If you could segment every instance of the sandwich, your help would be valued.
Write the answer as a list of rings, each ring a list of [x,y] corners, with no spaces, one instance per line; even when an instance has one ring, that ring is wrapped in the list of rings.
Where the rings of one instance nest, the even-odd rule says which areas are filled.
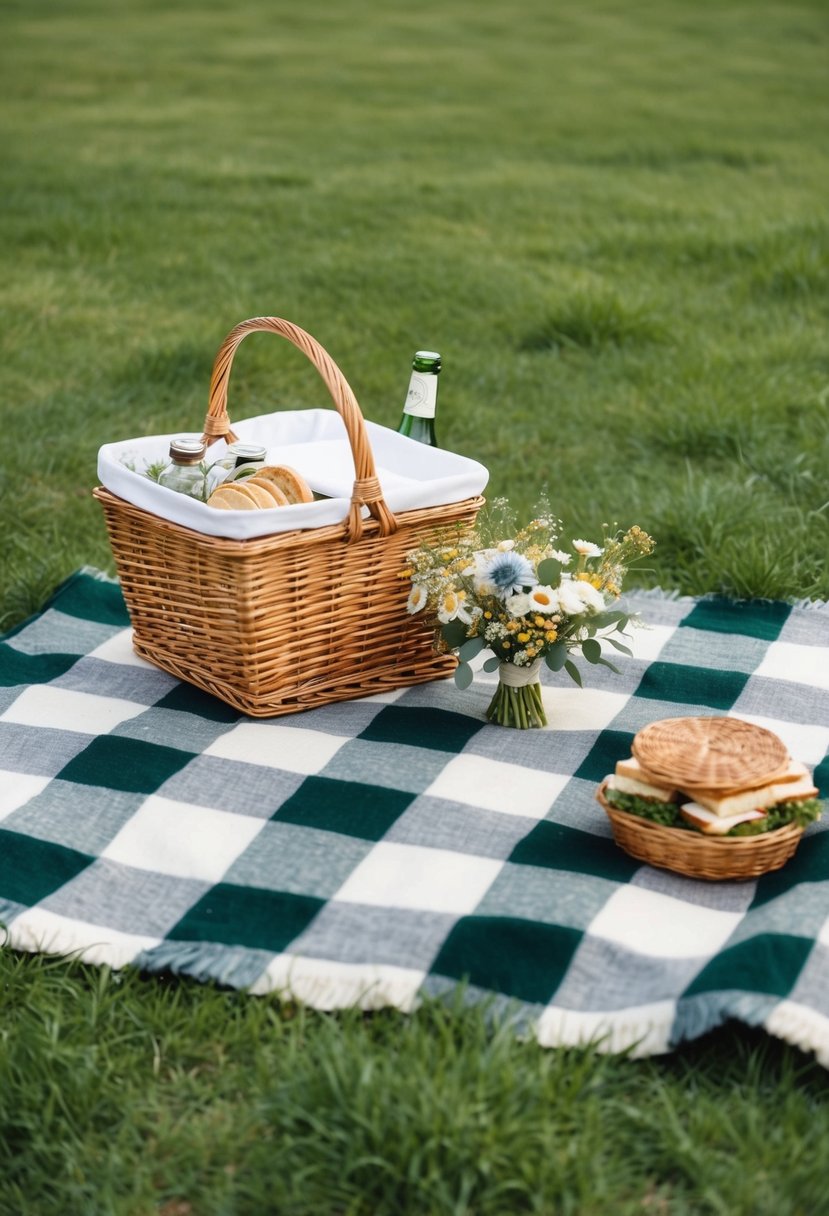
[[[691,785],[686,781],[683,788],[648,770],[635,756],[617,762],[614,773],[608,775],[602,784],[603,797],[611,806],[664,826],[700,832],[706,835],[722,838],[742,837],[768,832],[792,824],[802,828],[819,818],[821,811],[819,793],[806,766],[789,758],[769,775],[749,779],[741,785],[726,789]]]

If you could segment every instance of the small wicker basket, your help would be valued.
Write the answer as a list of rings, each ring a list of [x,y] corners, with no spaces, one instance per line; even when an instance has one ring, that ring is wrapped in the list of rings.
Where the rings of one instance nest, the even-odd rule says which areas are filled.
[[[723,839],[675,828],[666,827],[613,807],[604,796],[605,783],[601,784],[596,797],[608,816],[616,843],[625,851],[638,860],[694,878],[710,880],[726,880],[751,879],[782,867],[796,851],[804,830],[793,824],[771,832],[749,837]]]
[[[164,670],[216,696],[250,716],[270,717],[433,680],[450,674],[458,662],[453,655],[435,652],[433,628],[422,618],[405,612],[409,585],[401,576],[407,552],[446,527],[471,528],[484,501],[480,496],[455,503],[392,514],[384,500],[361,411],[340,370],[312,335],[279,318],[261,316],[235,326],[219,349],[213,368],[205,430],[207,440],[235,439],[227,412],[227,386],[235,349],[249,333],[261,331],[279,334],[302,350],[320,374],[345,425],[356,472],[349,517],[340,524],[243,540],[210,537],[163,519],[125,501],[100,486],[93,493],[102,505],[120,581],[132,624],[136,652]]]

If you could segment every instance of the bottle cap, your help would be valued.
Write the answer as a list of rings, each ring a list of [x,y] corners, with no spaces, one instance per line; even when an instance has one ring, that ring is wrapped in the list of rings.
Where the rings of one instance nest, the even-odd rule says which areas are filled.
[[[180,437],[171,440],[169,452],[170,458],[181,464],[196,464],[205,458],[206,450],[206,443],[199,439]]]
[[[435,374],[439,373],[441,369],[441,356],[438,352],[422,350],[416,352],[413,359],[412,366],[414,370],[422,372],[431,372]]]
[[[228,453],[234,457],[236,466],[245,463],[260,461],[263,462],[266,457],[267,451],[265,447],[257,444],[235,443],[229,446]]]

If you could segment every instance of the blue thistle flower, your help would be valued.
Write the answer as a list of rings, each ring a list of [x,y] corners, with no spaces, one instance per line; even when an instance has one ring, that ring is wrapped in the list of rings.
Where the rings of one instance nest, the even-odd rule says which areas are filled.
[[[506,598],[510,595],[519,593],[523,587],[531,587],[537,584],[537,579],[531,564],[524,556],[513,551],[497,553],[486,567],[484,576],[494,587],[499,597]]]

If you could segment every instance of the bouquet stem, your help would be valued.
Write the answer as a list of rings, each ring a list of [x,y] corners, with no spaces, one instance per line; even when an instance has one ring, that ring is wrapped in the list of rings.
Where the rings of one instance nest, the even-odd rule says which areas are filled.
[[[524,729],[543,726],[547,724],[538,677],[540,659],[527,668],[520,668],[508,663],[501,663],[499,670],[499,684],[486,712],[487,720],[500,725]]]

